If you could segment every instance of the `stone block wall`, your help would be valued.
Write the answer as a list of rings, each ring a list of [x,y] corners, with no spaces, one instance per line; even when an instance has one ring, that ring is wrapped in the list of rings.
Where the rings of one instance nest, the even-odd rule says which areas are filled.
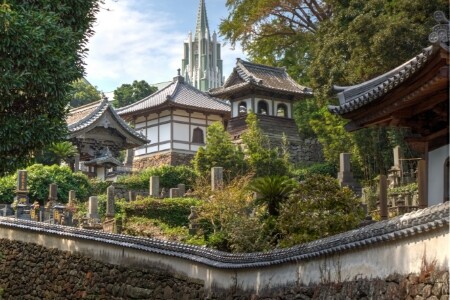
[[[52,249],[47,249],[38,245],[0,239],[0,299],[121,299],[204,299],[203,282],[173,276],[162,270],[137,268],[130,268],[108,264],[103,262],[96,261],[88,257]]]
[[[144,157],[143,158],[135,157],[133,161],[133,169],[138,170],[142,170],[151,167],[155,167],[163,165],[170,165],[174,166],[183,165],[189,165],[191,161],[194,158],[194,154],[190,153],[184,153],[174,152],[170,151],[172,152],[167,152],[155,154],[150,156]]]
[[[33,244],[0,239],[0,299],[169,299],[324,299],[416,299],[449,300],[449,271],[440,271],[433,267],[433,263],[424,266],[419,274],[399,275],[394,274],[383,279],[357,278],[340,282],[330,282],[326,280],[320,284],[305,286],[299,285],[261,290],[258,294],[241,291],[238,282],[234,288],[227,290],[216,290],[207,294],[202,281],[172,274],[162,269],[119,266],[97,261],[85,256],[43,247]]]

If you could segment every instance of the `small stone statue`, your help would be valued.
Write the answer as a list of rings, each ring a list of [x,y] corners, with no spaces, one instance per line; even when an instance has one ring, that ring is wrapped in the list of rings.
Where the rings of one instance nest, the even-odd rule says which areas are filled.
[[[167,193],[165,188],[162,188],[161,192],[160,197],[161,198],[163,199],[167,197]]]

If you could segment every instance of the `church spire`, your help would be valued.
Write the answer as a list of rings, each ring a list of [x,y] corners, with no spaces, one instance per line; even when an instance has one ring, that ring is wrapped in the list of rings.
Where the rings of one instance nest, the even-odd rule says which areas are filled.
[[[184,56],[182,60],[182,74],[184,74],[186,82],[199,89],[202,91],[208,91],[209,89],[218,87],[223,84],[222,67],[223,63],[220,54],[220,44],[217,40],[217,36],[215,32],[212,35],[212,40],[210,34],[206,11],[205,0],[200,0],[197,16],[196,28],[194,33],[189,33],[188,38],[184,43]]]
[[[195,37],[199,37],[199,32],[201,37],[205,37],[205,33],[207,34],[207,38],[210,39],[209,32],[209,27],[207,17],[205,2],[205,0],[200,0],[197,17],[196,32]]]

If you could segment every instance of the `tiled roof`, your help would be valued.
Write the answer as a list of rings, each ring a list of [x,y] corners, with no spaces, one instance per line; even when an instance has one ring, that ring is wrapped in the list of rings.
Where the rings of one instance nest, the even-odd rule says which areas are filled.
[[[70,134],[75,135],[79,132],[85,129],[98,120],[105,114],[109,110],[113,117],[126,132],[144,144],[148,142],[147,138],[136,131],[127,124],[116,112],[109,102],[107,98],[102,98],[104,99],[84,106],[83,106],[70,110],[66,120]]]
[[[118,166],[122,165],[122,164],[118,159],[114,158],[114,157],[109,148],[107,146],[106,151],[103,155],[85,162],[85,165],[99,165],[110,164]]]
[[[74,238],[89,241],[95,241],[164,255],[181,258],[205,264],[216,268],[233,269],[263,267],[271,266],[289,262],[305,261],[337,253],[345,252],[360,248],[370,247],[391,241],[398,240],[436,230],[445,229],[448,233],[449,219],[449,211],[450,201],[434,206],[398,216],[392,219],[378,222],[353,230],[311,242],[284,249],[279,249],[266,252],[235,254],[174,242],[165,241],[152,238],[136,237],[90,230],[5,217],[0,217],[0,226],[58,235],[62,238]]]
[[[261,89],[280,92],[286,94],[292,94],[302,96],[308,96],[312,95],[312,90],[299,84],[292,79],[286,71],[285,68],[272,67],[264,65],[247,62],[238,58],[234,69],[232,73],[228,78],[223,86],[209,91],[210,95],[220,95],[227,94],[251,87],[257,87]]]
[[[202,110],[224,113],[230,113],[230,105],[222,100],[212,97],[185,82],[183,76],[178,76],[174,78],[173,82],[163,89],[158,91],[151,95],[137,102],[119,109],[117,111],[119,115],[124,115],[138,112],[164,105],[164,104],[184,107],[195,108]]]
[[[357,85],[349,86],[334,86],[333,88],[337,93],[340,104],[339,106],[329,106],[328,109],[332,113],[341,115],[355,110],[367,104],[374,102],[392,90],[397,86],[419,71],[426,63],[431,56],[436,53],[440,46],[429,46],[416,56],[398,67],[390,71],[375,78]]]

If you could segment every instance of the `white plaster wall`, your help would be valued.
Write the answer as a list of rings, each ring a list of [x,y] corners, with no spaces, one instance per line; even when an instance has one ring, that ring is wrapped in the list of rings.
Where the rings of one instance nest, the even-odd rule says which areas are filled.
[[[167,124],[163,124],[159,126],[160,133],[159,134],[159,140],[160,142],[169,141],[171,138],[171,124],[169,123]]]
[[[175,149],[184,150],[190,150],[190,148],[189,144],[178,143],[174,142],[173,144],[173,148]]]
[[[428,205],[431,206],[437,204],[442,203],[444,198],[444,164],[445,160],[449,157],[449,144],[429,152],[428,157]]]
[[[173,135],[173,139],[177,141],[182,141],[189,142],[189,127],[191,127],[187,124],[174,123],[173,126],[174,126]]]
[[[396,273],[402,275],[413,273],[419,273],[425,261],[431,264],[434,260],[437,268],[448,270],[449,255],[448,251],[449,235],[448,226],[401,239],[372,245],[327,256],[323,256],[316,259],[296,261],[268,267],[237,269],[222,269],[205,265],[191,260],[157,254],[111,244],[76,238],[71,238],[16,228],[0,226],[0,238],[36,243],[49,248],[57,248],[65,251],[80,252],[94,259],[100,260],[119,265],[161,268],[170,272],[182,274],[195,279],[203,280],[207,291],[212,287],[225,288],[231,288],[237,286],[245,290],[258,291],[262,289],[296,283],[303,284],[351,280],[355,278],[385,278],[389,275]]]
[[[150,141],[150,144],[158,143],[158,126],[155,126],[147,128],[147,137]]]

